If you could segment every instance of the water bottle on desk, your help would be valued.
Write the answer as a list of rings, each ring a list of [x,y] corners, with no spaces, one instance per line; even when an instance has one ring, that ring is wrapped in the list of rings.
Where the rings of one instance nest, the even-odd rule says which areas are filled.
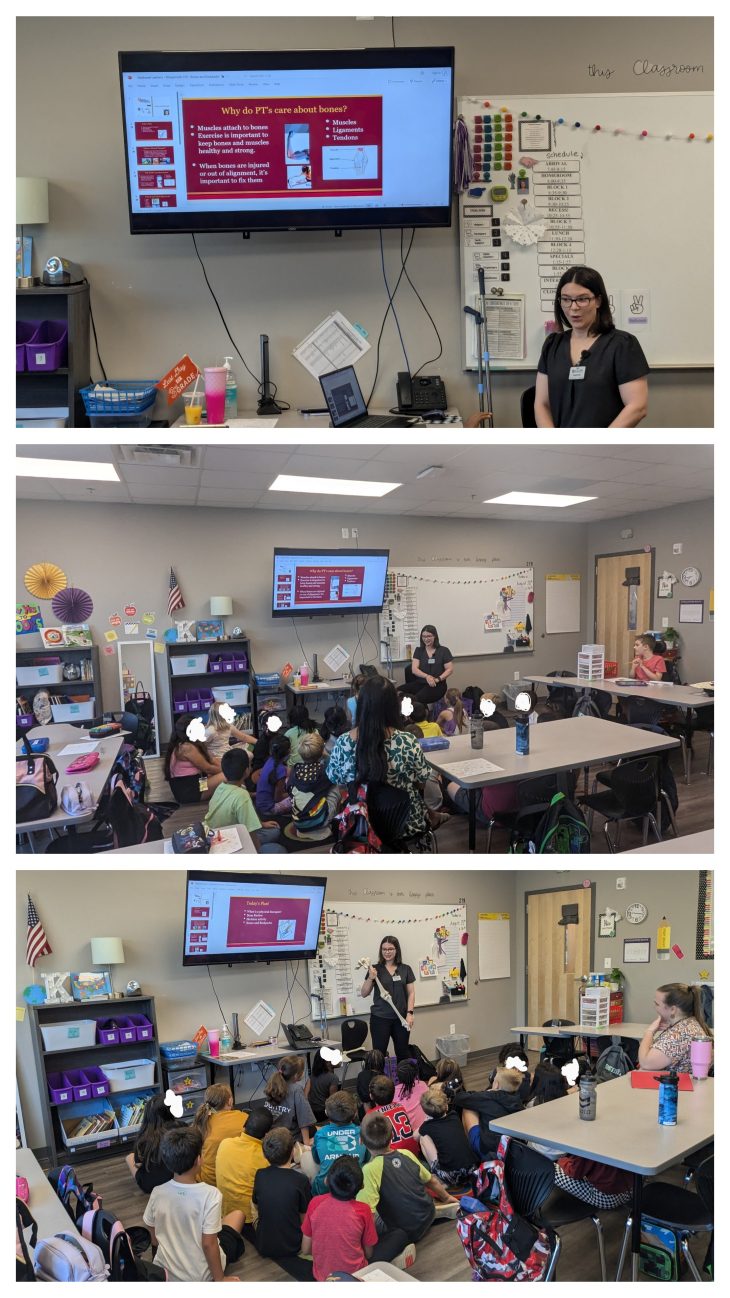
[[[579,1116],[581,1120],[592,1121],[596,1119],[597,1106],[596,1085],[595,1078],[587,1074],[579,1079]]]
[[[668,1073],[660,1075],[655,1079],[659,1082],[658,1118],[658,1124],[664,1126],[677,1126],[678,1095],[679,1079],[677,1072],[672,1068]]]

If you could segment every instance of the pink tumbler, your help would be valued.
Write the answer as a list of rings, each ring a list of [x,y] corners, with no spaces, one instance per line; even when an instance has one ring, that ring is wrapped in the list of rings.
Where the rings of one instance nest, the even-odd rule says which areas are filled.
[[[218,1057],[220,1052],[220,1045],[219,1038],[220,1034],[218,1029],[207,1029],[208,1047],[208,1052],[211,1057]]]
[[[697,1080],[707,1078],[712,1061],[713,1045],[712,1041],[708,1039],[692,1040],[690,1047],[691,1071],[692,1077]]]
[[[208,425],[223,424],[225,413],[226,367],[205,367],[204,372],[205,379],[206,417]]]

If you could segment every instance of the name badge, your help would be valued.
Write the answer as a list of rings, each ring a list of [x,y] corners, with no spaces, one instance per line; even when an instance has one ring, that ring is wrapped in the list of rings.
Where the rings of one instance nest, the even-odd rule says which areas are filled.
[[[586,365],[573,365],[569,371],[569,380],[582,380],[585,378],[586,370]]]
[[[401,979],[400,975],[395,974],[391,977],[393,982],[397,982],[401,981]]]

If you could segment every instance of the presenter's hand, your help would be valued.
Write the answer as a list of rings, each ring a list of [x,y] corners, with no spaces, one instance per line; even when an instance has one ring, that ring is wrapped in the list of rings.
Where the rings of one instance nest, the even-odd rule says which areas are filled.
[[[437,681],[435,677],[428,675],[427,680],[429,686],[434,687],[437,685]]]
[[[368,968],[368,976],[371,980],[375,980],[377,976],[377,971],[375,967],[371,964]]]

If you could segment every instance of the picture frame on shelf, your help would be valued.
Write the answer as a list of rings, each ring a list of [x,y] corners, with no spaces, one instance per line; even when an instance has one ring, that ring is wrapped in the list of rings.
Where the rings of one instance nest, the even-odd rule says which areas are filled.
[[[224,624],[222,618],[210,618],[208,619],[198,619],[196,626],[196,637],[197,641],[217,641],[224,638]]]
[[[74,1001],[83,1002],[98,999],[109,999],[112,995],[111,977],[109,971],[92,971],[88,972],[71,972],[71,988]]]

